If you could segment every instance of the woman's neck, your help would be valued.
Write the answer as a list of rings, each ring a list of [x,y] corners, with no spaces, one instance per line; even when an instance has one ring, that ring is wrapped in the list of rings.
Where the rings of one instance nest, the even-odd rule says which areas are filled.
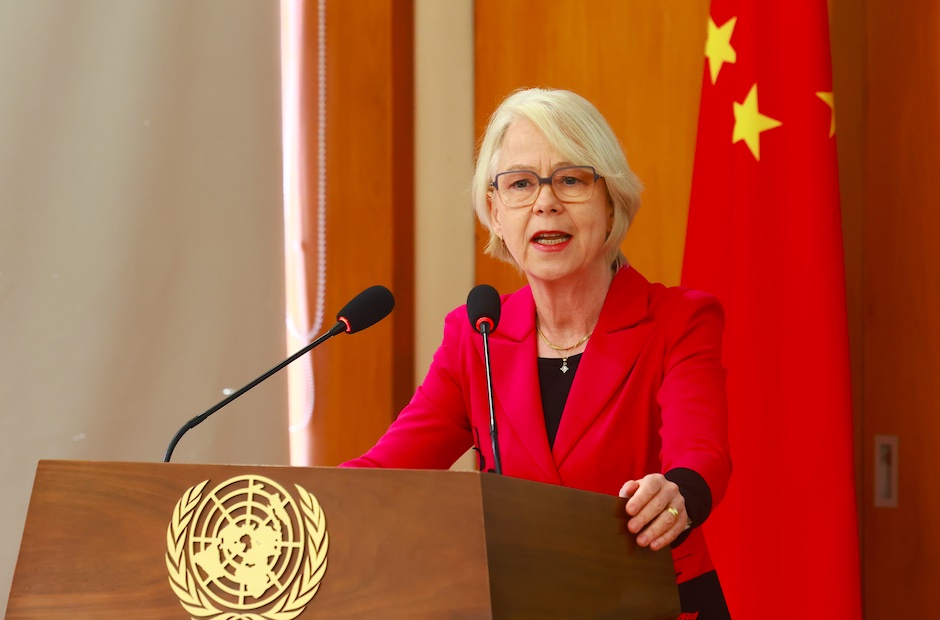
[[[543,335],[555,344],[563,346],[576,342],[593,331],[597,322],[614,274],[608,266],[588,274],[581,274],[577,277],[551,281],[531,281],[530,285],[536,305],[537,323]]]

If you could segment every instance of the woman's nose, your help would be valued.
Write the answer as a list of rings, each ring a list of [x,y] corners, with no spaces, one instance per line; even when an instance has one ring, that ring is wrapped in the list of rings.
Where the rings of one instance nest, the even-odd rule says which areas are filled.
[[[534,211],[538,213],[553,212],[558,212],[561,204],[555,195],[550,183],[542,183],[538,189],[535,202],[533,204]]]

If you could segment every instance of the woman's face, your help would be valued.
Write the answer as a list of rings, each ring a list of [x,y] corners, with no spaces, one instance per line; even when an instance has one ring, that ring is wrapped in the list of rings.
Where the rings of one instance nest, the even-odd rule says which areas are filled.
[[[548,184],[540,185],[535,203],[525,207],[509,207],[504,204],[496,190],[489,193],[491,223],[494,232],[502,238],[513,258],[529,280],[557,281],[566,278],[575,278],[609,268],[603,250],[612,223],[612,213],[603,179],[598,179],[593,195],[586,202],[572,203],[559,200]],[[568,162],[552,147],[535,125],[526,119],[518,119],[508,128],[501,147],[496,170],[497,174],[512,170],[529,170],[544,178],[550,177],[560,167],[585,165],[585,162]]]

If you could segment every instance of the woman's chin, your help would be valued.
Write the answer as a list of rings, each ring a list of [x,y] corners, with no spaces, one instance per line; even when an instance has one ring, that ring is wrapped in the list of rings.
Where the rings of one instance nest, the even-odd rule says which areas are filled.
[[[533,261],[523,267],[523,272],[528,280],[536,280],[548,282],[557,281],[576,275],[578,271],[568,261],[554,260],[543,260],[539,261]]]

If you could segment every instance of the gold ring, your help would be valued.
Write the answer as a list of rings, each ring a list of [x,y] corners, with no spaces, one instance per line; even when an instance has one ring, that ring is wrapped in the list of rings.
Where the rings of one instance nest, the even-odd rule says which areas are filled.
[[[674,519],[678,519],[679,513],[679,511],[675,509],[676,508],[670,506],[666,508],[666,512],[668,512],[673,515]]]

